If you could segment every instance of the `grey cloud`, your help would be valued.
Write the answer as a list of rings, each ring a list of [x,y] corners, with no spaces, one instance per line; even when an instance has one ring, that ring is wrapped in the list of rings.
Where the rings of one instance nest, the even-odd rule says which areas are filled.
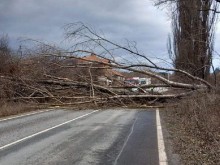
[[[44,39],[50,41],[59,43],[62,39],[63,30],[62,26],[69,23],[81,21],[93,27],[98,30],[102,30],[105,34],[105,36],[111,40],[118,42],[122,42],[126,39],[137,42],[139,50],[148,54],[149,52],[158,56],[164,56],[166,49],[166,44],[167,36],[170,31],[170,23],[163,11],[160,11],[153,6],[150,1],[136,0],[90,0],[22,0],[4,0],[0,2],[0,30],[4,33],[8,33],[11,38],[22,37],[24,36],[37,39]]]

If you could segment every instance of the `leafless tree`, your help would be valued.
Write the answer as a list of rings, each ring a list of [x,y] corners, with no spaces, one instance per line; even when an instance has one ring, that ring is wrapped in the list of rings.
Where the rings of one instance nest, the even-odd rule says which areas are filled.
[[[212,9],[216,11],[218,6],[217,1],[211,0],[193,0],[189,1],[183,0],[159,0],[157,4],[161,5],[162,4],[170,2],[172,6],[173,33],[173,51],[175,68],[179,69],[184,70],[193,75],[199,77],[203,79],[207,79],[209,74],[212,61],[212,54],[213,50],[214,36],[216,17],[216,12],[212,12]]]

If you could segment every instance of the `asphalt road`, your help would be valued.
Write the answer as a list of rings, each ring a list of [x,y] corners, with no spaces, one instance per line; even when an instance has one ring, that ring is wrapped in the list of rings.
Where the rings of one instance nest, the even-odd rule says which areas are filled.
[[[136,110],[127,110],[103,110],[97,111],[89,110],[83,111],[57,110],[16,118],[9,120],[0,121],[0,165],[53,165],[55,164],[70,165],[74,164],[79,165],[92,165],[96,164],[105,165],[155,165],[159,164],[157,140],[156,119],[156,114],[154,110],[148,110],[144,111]]]

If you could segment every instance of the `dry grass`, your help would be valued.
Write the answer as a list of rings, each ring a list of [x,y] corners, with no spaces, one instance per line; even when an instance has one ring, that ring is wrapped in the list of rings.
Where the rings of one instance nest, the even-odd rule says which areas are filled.
[[[181,101],[178,105],[173,108],[170,108],[163,112],[164,114],[163,116],[172,139],[175,150],[176,153],[180,154],[183,164],[200,164],[213,165],[220,164],[220,94],[202,94],[200,95],[196,95]]]
[[[7,103],[2,101],[0,104],[0,117],[11,116],[9,115],[14,115],[26,112],[32,111],[40,108],[43,108],[36,105],[27,104],[19,102],[7,102]]]

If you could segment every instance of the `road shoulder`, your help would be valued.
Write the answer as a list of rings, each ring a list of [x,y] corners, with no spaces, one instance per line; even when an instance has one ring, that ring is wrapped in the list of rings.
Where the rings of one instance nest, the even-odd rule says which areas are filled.
[[[161,109],[160,112],[161,123],[163,135],[165,147],[165,149],[167,156],[167,160],[169,165],[180,165],[181,163],[180,155],[175,152],[173,142],[172,135],[170,134],[166,118],[166,113],[165,115],[166,111],[163,109]]]

